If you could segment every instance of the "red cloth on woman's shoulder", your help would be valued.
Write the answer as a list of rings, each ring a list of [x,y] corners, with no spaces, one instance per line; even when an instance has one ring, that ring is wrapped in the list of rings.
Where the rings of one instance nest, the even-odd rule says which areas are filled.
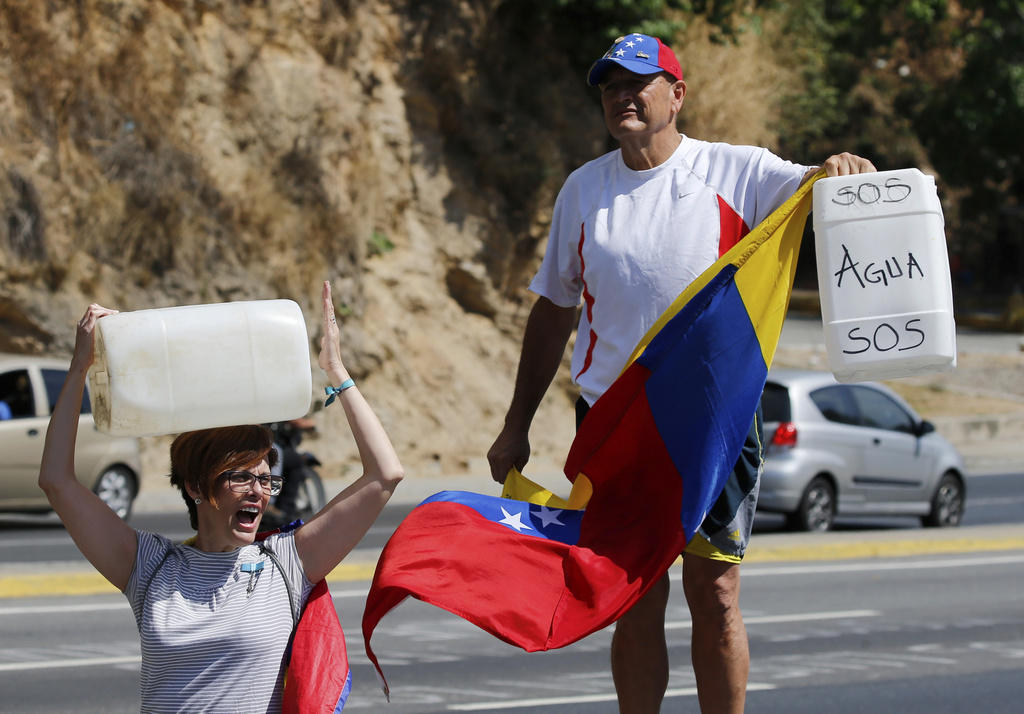
[[[326,581],[322,580],[314,585],[295,629],[285,675],[285,683],[282,710],[283,714],[334,714],[342,711],[351,690],[351,676],[343,630]],[[302,522],[298,521],[282,528],[257,534],[257,540],[262,540],[272,534],[296,529]]]

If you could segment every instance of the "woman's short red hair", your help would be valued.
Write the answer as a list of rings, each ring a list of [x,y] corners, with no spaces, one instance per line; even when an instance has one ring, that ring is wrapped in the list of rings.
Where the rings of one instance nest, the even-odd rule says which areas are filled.
[[[175,438],[170,448],[171,473],[169,482],[179,489],[188,508],[193,529],[198,527],[196,504],[188,492],[189,487],[199,493],[201,497],[215,503],[214,491],[217,476],[226,471],[248,467],[265,459],[273,466],[276,460],[271,431],[268,427],[260,425],[241,425],[200,430],[183,433]]]

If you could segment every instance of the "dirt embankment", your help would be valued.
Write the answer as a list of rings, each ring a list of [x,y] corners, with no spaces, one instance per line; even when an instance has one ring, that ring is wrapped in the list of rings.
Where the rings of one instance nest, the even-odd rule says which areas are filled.
[[[599,109],[582,79],[585,67],[570,67],[549,30],[517,15],[516,3],[444,0],[436,2],[238,3],[216,0],[49,3],[9,0],[0,9],[0,351],[69,356],[74,324],[90,300],[124,310],[244,299],[291,298],[303,306],[316,358],[318,281],[332,279],[350,369],[376,407],[412,475],[479,471],[511,396],[523,326],[532,299],[524,289],[543,251],[554,195],[570,170],[609,148]],[[681,128],[703,138],[776,146],[771,126],[778,86],[799,76],[773,54],[773,27],[767,23],[761,36],[749,32],[737,48],[708,44],[699,25],[677,43],[690,87]],[[535,461],[558,466],[573,435],[572,393],[564,367],[537,416],[533,432]],[[321,437],[312,445],[333,476],[350,474],[358,461],[339,409],[318,413]],[[146,478],[159,479],[166,471],[166,439],[146,439]],[[809,164],[820,157],[790,157]]]

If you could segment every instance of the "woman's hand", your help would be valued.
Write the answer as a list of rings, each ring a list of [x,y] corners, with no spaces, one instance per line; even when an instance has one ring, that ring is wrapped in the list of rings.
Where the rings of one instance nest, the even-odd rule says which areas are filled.
[[[88,369],[94,361],[94,333],[97,321],[103,317],[118,313],[117,310],[106,308],[94,303],[89,305],[85,313],[77,325],[75,345],[72,362],[82,369]]]
[[[387,435],[373,411],[357,387],[350,384],[345,388],[339,401],[352,431],[363,469],[363,475],[337,495],[316,515],[296,531],[295,541],[307,578],[314,583],[325,577],[361,540],[379,514],[403,475],[402,466]],[[325,281],[322,289],[323,311],[323,334],[318,362],[336,388],[342,385],[350,378],[341,358],[340,336],[332,301],[330,283]]]
[[[118,312],[92,303],[77,325],[75,348],[68,374],[49,420],[40,466],[38,483],[79,549],[98,571],[120,590],[126,589],[134,565],[137,547],[137,538],[134,530],[123,521],[97,496],[75,477],[75,448],[87,371],[94,358],[94,332],[98,320]]]
[[[321,344],[318,362],[320,367],[326,372],[335,387],[350,378],[341,358],[340,331],[337,324],[332,297],[330,282],[324,281],[322,291],[323,321]]]

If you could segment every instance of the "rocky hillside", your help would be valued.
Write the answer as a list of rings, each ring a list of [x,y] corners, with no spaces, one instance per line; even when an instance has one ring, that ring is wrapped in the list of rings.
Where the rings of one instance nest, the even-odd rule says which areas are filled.
[[[317,344],[317,281],[332,279],[351,367],[388,428],[412,474],[479,470],[510,398],[523,322],[532,300],[524,288],[542,253],[553,197],[569,170],[609,148],[596,103],[582,81],[584,70],[550,49],[565,41],[517,14],[517,4],[495,0],[230,2],[226,0],[85,0],[76,3],[4,0],[0,16],[0,352],[70,355],[74,323],[90,300],[125,310],[182,304],[287,297],[303,305],[313,344]],[[785,72],[764,72],[768,57],[753,36],[731,54],[703,40],[697,27],[682,54],[698,118],[684,129],[704,136],[771,145],[771,83],[785,80]],[[542,464],[558,464],[572,436],[571,392],[564,372],[534,425],[534,454]],[[337,412],[318,415],[322,437],[314,447],[329,468],[345,474],[355,455]],[[147,440],[147,476],[165,474],[164,439]],[[748,90],[737,105],[736,82],[742,77]],[[759,73],[742,69],[757,61]]]

